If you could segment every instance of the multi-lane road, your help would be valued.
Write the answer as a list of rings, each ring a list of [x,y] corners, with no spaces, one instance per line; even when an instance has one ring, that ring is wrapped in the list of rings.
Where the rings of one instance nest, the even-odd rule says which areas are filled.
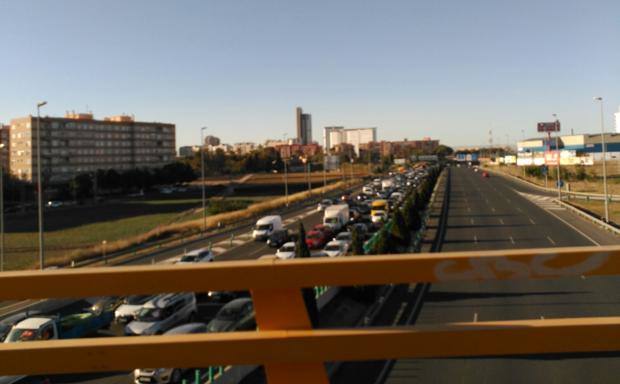
[[[574,246],[611,245],[619,243],[619,238],[602,230],[553,202],[552,197],[522,183],[493,174],[487,179],[469,168],[453,168],[448,221],[441,251],[465,251]],[[437,324],[449,322],[467,322],[520,319],[543,319],[592,316],[620,316],[620,279],[613,277],[572,277],[555,280],[533,280],[441,283],[432,285],[425,297],[416,324]],[[385,382],[391,384],[406,383],[617,383],[620,359],[611,357],[583,358],[547,357],[479,359],[418,359],[397,361]]]

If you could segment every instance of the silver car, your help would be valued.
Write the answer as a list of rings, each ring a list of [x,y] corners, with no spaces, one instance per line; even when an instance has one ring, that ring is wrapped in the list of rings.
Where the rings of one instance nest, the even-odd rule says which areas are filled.
[[[125,326],[125,335],[149,335],[162,334],[168,330],[180,324],[193,321],[196,317],[197,311],[196,299],[194,293],[176,293],[174,294],[165,294],[157,296],[143,305],[141,309],[136,314],[134,320]]]
[[[186,369],[174,368],[145,368],[133,370],[134,383],[138,384],[147,383],[159,383],[163,384],[172,383],[180,383],[182,379],[182,376]],[[189,334],[206,333],[207,331],[207,325],[203,323],[189,323],[174,328],[164,333],[167,335]]]

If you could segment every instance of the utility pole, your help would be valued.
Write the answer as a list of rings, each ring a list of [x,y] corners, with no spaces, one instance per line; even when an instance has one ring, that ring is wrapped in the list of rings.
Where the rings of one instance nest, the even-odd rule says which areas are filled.
[[[601,133],[602,154],[603,158],[603,173],[604,195],[604,204],[605,222],[609,223],[609,207],[607,182],[606,159],[606,148],[605,135],[604,120],[603,97],[595,97],[594,100],[600,102],[600,111]]]
[[[559,126],[559,121],[557,118],[557,114],[554,113],[553,116],[555,118],[556,130],[555,144],[556,148],[556,152],[557,172],[557,180],[558,198],[561,202],[561,181],[560,162],[560,158],[559,137],[559,129],[556,128]]]
[[[40,108],[46,105],[47,101],[37,103],[37,186],[38,208],[39,253],[40,269],[43,270],[45,265],[44,238],[43,209],[42,182],[42,174],[41,167],[42,169],[41,156],[41,142],[40,119]]]
[[[206,190],[205,181],[206,183],[205,176],[205,163],[204,154],[205,150],[204,135],[204,131],[208,129],[207,127],[201,127],[201,144],[200,148],[201,156],[201,173],[202,181],[201,179],[202,189],[202,207],[203,229],[203,237],[206,233],[206,226],[207,228],[206,221],[207,223],[206,216]]]

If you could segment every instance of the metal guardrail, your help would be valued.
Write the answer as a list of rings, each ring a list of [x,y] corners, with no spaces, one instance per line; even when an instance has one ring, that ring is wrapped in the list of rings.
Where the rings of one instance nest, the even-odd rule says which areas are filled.
[[[301,292],[301,287],[365,285],[392,283],[557,278],[571,276],[620,275],[620,246],[570,248],[408,254],[369,257],[325,258],[282,260],[272,259],[214,263],[193,266],[167,265],[49,270],[33,272],[7,272],[0,274],[0,299],[116,295],[217,290],[250,290],[254,301],[259,331],[249,332],[39,341],[0,345],[0,374],[29,374],[106,371],[147,366],[188,367],[237,364],[264,364],[269,383],[328,383],[323,361],[379,359],[414,357],[517,355],[525,354],[620,351],[620,321],[619,317],[444,324],[432,327],[412,327],[318,330],[312,330]]]

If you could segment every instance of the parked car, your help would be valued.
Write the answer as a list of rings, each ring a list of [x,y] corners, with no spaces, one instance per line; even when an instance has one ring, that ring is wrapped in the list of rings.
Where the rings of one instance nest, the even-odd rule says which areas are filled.
[[[181,383],[183,373],[187,371],[187,368],[143,368],[134,370],[133,375],[135,384],[150,383],[159,383],[163,384],[172,383]],[[171,329],[164,333],[167,335],[193,334],[206,333],[207,331],[207,325],[203,323],[189,323]]]
[[[324,247],[323,251],[327,256],[332,257],[344,256],[348,252],[349,246],[343,241],[335,240],[330,242]]]
[[[208,332],[224,332],[248,330],[252,330],[256,329],[256,323],[253,305],[251,298],[240,298],[232,301],[223,306],[217,313],[214,319],[209,322],[207,326]]]
[[[121,301],[121,305],[117,307],[114,313],[114,318],[116,322],[125,324],[133,320],[136,314],[142,307],[145,303],[154,298],[154,295],[132,295],[128,296]]]
[[[194,293],[175,293],[173,294],[163,294],[157,296],[143,305],[143,306],[137,313],[134,320],[125,327],[125,335],[148,335],[161,334],[174,327],[185,322],[192,321],[196,317],[197,311],[196,299]]]
[[[323,224],[317,224],[311,229],[316,231],[325,232],[330,238],[332,237],[334,232],[331,226]]]
[[[287,242],[279,248],[275,254],[277,258],[282,259],[290,259],[295,257],[296,249],[296,244],[293,242]]]
[[[214,261],[214,255],[212,251],[208,248],[203,248],[199,249],[193,250],[183,255],[175,264],[190,264],[206,262],[210,262]]]
[[[280,247],[284,244],[290,241],[290,237],[291,237],[288,230],[284,229],[276,231],[275,231],[271,234],[267,240],[267,245],[270,247],[276,247],[274,248]]]

